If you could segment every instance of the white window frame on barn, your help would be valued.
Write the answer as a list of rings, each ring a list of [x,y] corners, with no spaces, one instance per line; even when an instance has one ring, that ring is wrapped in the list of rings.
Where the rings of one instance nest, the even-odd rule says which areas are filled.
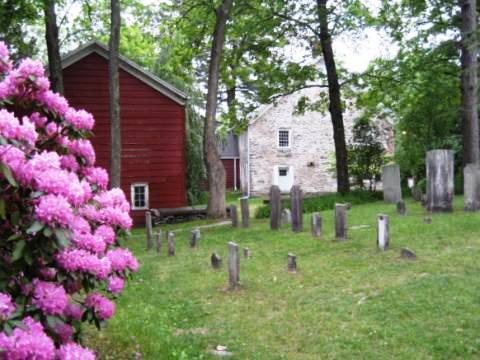
[[[277,130],[277,148],[283,150],[287,150],[291,149],[292,146],[292,142],[291,129],[285,128],[281,128]],[[288,133],[287,144],[288,145],[282,144],[282,140],[284,141],[285,139],[281,139],[281,132],[286,132]]]
[[[131,204],[132,210],[145,210],[149,209],[149,187],[148,183],[132,183],[130,187],[131,193]],[[144,189],[144,206],[136,206],[135,203],[135,190],[136,188],[140,188],[143,187]]]

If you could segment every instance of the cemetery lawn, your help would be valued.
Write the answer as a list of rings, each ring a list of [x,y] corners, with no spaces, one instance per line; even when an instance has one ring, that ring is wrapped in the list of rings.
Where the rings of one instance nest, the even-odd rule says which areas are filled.
[[[167,258],[165,242],[161,255],[146,251],[144,229],[135,229],[128,245],[135,253],[141,263],[140,269],[117,302],[117,313],[102,332],[87,328],[86,345],[92,347],[102,359],[134,359],[139,352],[143,359],[215,359],[210,351],[218,345],[224,345],[234,354],[229,359],[307,359],[396,358],[400,359],[463,358],[480,358],[480,213],[463,212],[463,198],[456,197],[454,214],[433,214],[431,224],[423,222],[427,212],[417,203],[407,201],[407,216],[396,215],[395,206],[380,202],[355,206],[348,212],[348,241],[333,242],[333,211],[322,212],[323,234],[320,240],[310,236],[310,213],[304,216],[304,232],[294,235],[287,226],[277,232],[269,230],[269,220],[253,220],[250,229],[233,229],[229,226],[202,229],[199,249],[191,249],[188,244],[192,222],[168,227],[176,230],[177,255]],[[227,292],[227,242],[232,240],[251,250],[252,258],[241,261],[241,291]],[[379,212],[390,215],[390,250],[383,253],[376,250],[376,216]],[[289,252],[297,254],[298,273],[294,274],[286,272],[286,259]],[[225,262],[221,271],[211,270],[210,259],[211,252],[218,252]],[[416,261],[401,260],[399,256],[401,247],[413,248],[418,257]],[[369,226],[352,229],[360,224]]]

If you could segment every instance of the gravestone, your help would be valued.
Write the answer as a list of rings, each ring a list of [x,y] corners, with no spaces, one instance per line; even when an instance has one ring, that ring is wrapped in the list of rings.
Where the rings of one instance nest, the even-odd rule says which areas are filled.
[[[281,193],[279,187],[275,185],[271,185],[269,196],[270,198],[270,205],[271,209],[270,216],[270,224],[271,230],[276,230],[280,229],[281,225],[282,218],[281,201]]]
[[[247,259],[250,257],[250,252],[249,248],[244,248],[243,250],[244,254],[244,258]]]
[[[400,215],[406,215],[406,206],[404,201],[399,201],[397,204],[397,213]]]
[[[287,208],[282,210],[282,224],[291,224],[292,219],[291,214],[291,213],[290,209]]]
[[[388,215],[380,214],[377,218],[377,245],[380,250],[384,251],[388,249],[389,245],[389,219]]]
[[[402,200],[402,197],[400,181],[400,170],[399,166],[395,164],[383,166],[382,179],[383,189],[383,193],[384,201],[395,204]]]
[[[467,164],[464,169],[464,209],[467,211],[478,211],[480,208],[480,166],[476,164]]]
[[[200,229],[194,229],[196,230],[192,230],[191,233],[190,246],[193,248],[197,247],[199,241],[201,237],[201,234]]]
[[[336,204],[335,207],[335,236],[336,240],[342,241],[347,239],[347,208],[345,204]]]
[[[232,242],[228,242],[229,252],[229,257],[228,261],[229,273],[229,289],[234,290],[239,287],[239,278],[240,266],[239,247],[236,243]]]
[[[408,248],[402,248],[401,250],[400,257],[403,259],[411,260],[415,260],[417,257],[414,251]]]
[[[162,242],[161,235],[161,231],[159,231],[155,233],[155,242],[157,254],[161,252]]]
[[[454,154],[452,150],[433,150],[427,152],[426,161],[427,185],[426,204],[427,210],[434,212],[449,212],[453,210],[452,204],[454,192]]]
[[[423,194],[421,189],[419,187],[415,186],[412,189],[412,198],[416,201],[421,201],[422,199]]]
[[[216,253],[212,253],[211,258],[211,264],[214,269],[218,269],[222,267],[222,260],[220,256]]]
[[[289,272],[296,272],[297,269],[296,256],[295,254],[289,253],[287,257],[287,268]]]
[[[153,238],[152,221],[151,212],[146,210],[145,215],[146,237],[147,237],[147,250],[149,250],[153,248]]]
[[[230,214],[232,225],[232,227],[238,227],[238,217],[237,206],[235,205],[230,205]]]
[[[322,223],[322,219],[319,213],[314,213],[312,214],[311,223],[311,228],[312,236],[315,237],[320,237],[321,235]]]
[[[240,199],[241,205],[242,225],[242,227],[247,228],[249,227],[250,214],[249,213],[249,198],[247,197],[243,197]]]
[[[301,189],[299,185],[295,185],[291,187],[290,196],[291,205],[292,227],[292,232],[299,232],[303,231],[303,194]]]
[[[175,234],[171,231],[170,230],[167,234],[168,255],[169,256],[174,256],[175,254]]]

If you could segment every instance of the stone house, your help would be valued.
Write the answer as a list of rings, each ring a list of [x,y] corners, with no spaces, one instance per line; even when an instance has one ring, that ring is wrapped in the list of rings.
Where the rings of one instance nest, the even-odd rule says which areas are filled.
[[[289,192],[293,184],[300,185],[306,194],[315,194],[331,192],[336,192],[337,188],[334,167],[334,146],[332,124],[328,110],[324,113],[317,111],[308,111],[301,115],[294,114],[295,108],[300,98],[304,95],[314,101],[318,99],[319,89],[307,89],[282,97],[274,104],[266,105],[262,107],[251,117],[247,131],[239,137],[240,169],[240,175],[242,192],[246,195],[267,195],[271,185],[278,185],[282,192]],[[343,115],[347,144],[351,138],[354,121],[361,115],[360,111],[348,105]],[[391,125],[387,125],[383,141],[388,149],[392,151],[392,134]]]

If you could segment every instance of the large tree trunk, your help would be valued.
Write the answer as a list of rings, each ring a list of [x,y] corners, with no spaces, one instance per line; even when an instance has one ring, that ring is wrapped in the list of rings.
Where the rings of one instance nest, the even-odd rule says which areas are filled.
[[[226,23],[231,11],[233,0],[223,0],[222,4],[216,10],[216,22],[213,36],[208,77],[208,90],[206,108],[206,114],[204,132],[204,152],[208,176],[209,192],[209,197],[207,209],[208,216],[213,218],[224,217],[226,212],[225,203],[225,180],[226,176],[224,167],[219,154],[217,146],[217,141],[215,133],[215,122],[217,106],[217,102],[219,75],[219,71],[225,37]]]
[[[461,14],[462,18],[461,31],[461,36],[462,51],[461,56],[462,74],[461,83],[463,116],[464,164],[474,163],[478,163],[480,159],[479,129],[477,103],[477,42],[476,31],[477,25],[476,0],[461,0]]]
[[[64,94],[63,80],[63,76],[59,46],[58,26],[56,21],[55,0],[44,0],[44,11],[46,32],[45,32],[48,56],[49,71],[51,86],[52,90],[61,94]]]
[[[333,128],[336,161],[337,181],[337,191],[341,193],[345,193],[349,192],[349,178],[348,173],[347,150],[345,138],[341,100],[340,88],[332,46],[332,40],[328,29],[327,0],[317,0],[317,8],[320,27],[320,40],[327,76],[329,96],[329,110],[331,117]]]
[[[110,187],[120,187],[121,183],[121,126],[119,96],[119,49],[120,27],[120,4],[119,0],[111,0],[111,28],[109,46],[109,108],[110,120],[111,142],[111,155],[110,178]]]

